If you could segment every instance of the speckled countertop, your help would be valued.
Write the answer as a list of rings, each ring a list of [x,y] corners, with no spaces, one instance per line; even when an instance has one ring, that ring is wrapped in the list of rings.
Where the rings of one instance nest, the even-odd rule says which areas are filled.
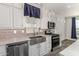
[[[33,34],[6,34],[8,35],[4,34],[6,35],[0,35],[0,45],[5,45],[11,43],[23,41],[32,40],[28,37],[33,37]],[[39,34],[38,37],[39,35],[44,36],[44,34]]]
[[[11,43],[17,42],[30,40],[29,37],[24,37],[18,38],[14,37],[16,38],[11,38],[2,40],[2,42],[0,39],[0,45],[5,45]]]

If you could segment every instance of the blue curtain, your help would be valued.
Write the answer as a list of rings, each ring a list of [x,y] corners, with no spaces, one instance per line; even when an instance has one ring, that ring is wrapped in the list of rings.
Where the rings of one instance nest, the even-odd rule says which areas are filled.
[[[38,18],[40,18],[40,8],[35,7],[30,5],[26,3],[24,3],[24,16],[28,16]]]
[[[72,26],[71,37],[73,39],[77,39],[76,32],[76,18],[74,17],[72,17]]]
[[[33,17],[34,14],[33,9],[35,7],[31,6],[30,7],[30,15],[28,16]]]

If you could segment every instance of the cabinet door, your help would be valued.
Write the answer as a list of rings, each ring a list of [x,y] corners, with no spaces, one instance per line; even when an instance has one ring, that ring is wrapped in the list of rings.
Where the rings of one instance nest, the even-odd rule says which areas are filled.
[[[14,7],[21,8],[23,8],[23,3],[13,3],[14,5]]]
[[[14,9],[13,16],[14,24],[14,28],[22,28],[23,22],[23,13],[21,9],[15,8]]]
[[[39,49],[39,44],[34,44],[36,45],[30,45],[29,48],[29,55],[32,56],[39,56],[40,54],[40,49],[39,51],[40,47]]]
[[[43,55],[47,54],[46,50],[47,52],[46,42],[42,42],[41,44],[40,42],[40,56],[44,56]]]
[[[46,43],[47,47],[47,52],[48,54],[51,50],[51,36],[46,36],[46,41],[47,39]]]
[[[0,5],[0,28],[7,28],[12,27],[12,16],[11,11],[11,7],[1,4]]]
[[[1,4],[7,5],[12,7],[19,8],[23,8],[23,3],[0,3]]]

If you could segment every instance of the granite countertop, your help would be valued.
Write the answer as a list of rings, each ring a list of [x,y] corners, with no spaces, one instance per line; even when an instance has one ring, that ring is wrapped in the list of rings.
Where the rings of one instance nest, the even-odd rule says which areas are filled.
[[[25,41],[32,40],[28,37],[33,37],[33,34],[14,34],[12,35],[4,35],[0,36],[0,45],[4,45],[16,42]],[[39,35],[44,36],[44,34],[43,34],[38,35],[36,36],[41,36]]]
[[[8,38],[4,38],[0,40],[0,45],[5,45],[11,43],[17,42],[30,40],[29,36],[24,37],[26,36],[22,36],[20,37],[16,37]]]

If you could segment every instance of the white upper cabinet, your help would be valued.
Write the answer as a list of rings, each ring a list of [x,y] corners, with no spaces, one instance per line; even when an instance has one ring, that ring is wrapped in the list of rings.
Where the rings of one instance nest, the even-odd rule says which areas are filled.
[[[6,5],[12,7],[19,8],[23,8],[23,3],[2,3],[0,4]]]
[[[11,11],[11,7],[5,6],[7,5],[0,4],[0,28],[8,28],[12,27],[12,16]]]
[[[13,24],[14,28],[22,28],[23,26],[23,11],[21,9],[15,8],[13,10]]]
[[[23,28],[23,11],[22,6],[24,5],[20,4],[10,3],[11,4],[5,3],[6,4],[2,3],[0,5],[0,27],[1,29],[10,28]]]
[[[14,5],[14,7],[21,8],[23,8],[23,3],[13,3]]]

